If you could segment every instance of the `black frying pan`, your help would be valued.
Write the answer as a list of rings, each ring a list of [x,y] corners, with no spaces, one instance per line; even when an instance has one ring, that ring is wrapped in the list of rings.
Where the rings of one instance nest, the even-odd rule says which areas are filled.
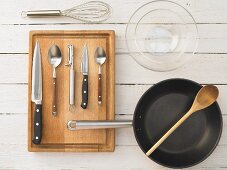
[[[184,79],[170,79],[161,82],[155,85],[146,91],[140,99],[135,109],[132,125],[134,130],[135,137],[140,147],[145,154],[174,124],[189,110],[196,95],[202,86],[195,82]],[[193,114],[172,134],[148,157],[151,159],[161,165],[173,168],[183,168],[192,166],[199,163],[208,157],[216,147],[220,138],[222,130],[222,114],[216,101],[213,105],[194,114]],[[80,121],[70,121],[67,127],[71,130],[75,130],[77,126],[78,128],[83,129],[87,127],[92,128],[100,128],[121,127],[121,125],[130,125],[131,121],[108,121],[109,125],[104,123],[107,121],[98,122]]]

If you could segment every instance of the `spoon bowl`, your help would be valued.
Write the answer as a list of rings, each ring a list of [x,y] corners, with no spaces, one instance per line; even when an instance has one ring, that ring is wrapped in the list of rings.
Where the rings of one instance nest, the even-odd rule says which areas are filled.
[[[62,59],[62,55],[60,50],[58,46],[56,45],[52,45],[49,50],[48,53],[48,60],[51,65],[55,68],[60,64]]]
[[[100,65],[104,64],[106,60],[106,54],[103,48],[99,47],[96,49],[95,57],[96,59],[96,63]]]
[[[215,102],[219,94],[218,88],[216,86],[208,85],[200,89],[200,90],[197,94],[194,101],[192,106],[191,108],[195,111],[197,111],[205,108],[209,106]]]

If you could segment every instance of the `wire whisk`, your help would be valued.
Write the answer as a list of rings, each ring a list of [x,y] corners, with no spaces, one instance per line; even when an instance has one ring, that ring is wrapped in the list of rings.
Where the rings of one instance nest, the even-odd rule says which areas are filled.
[[[79,20],[80,21],[91,23],[94,23],[101,22],[105,21],[110,17],[112,9],[110,5],[106,3],[99,1],[90,1],[85,3],[65,10],[42,10],[26,11],[22,11],[21,15],[23,16],[21,17],[47,17],[64,16]]]

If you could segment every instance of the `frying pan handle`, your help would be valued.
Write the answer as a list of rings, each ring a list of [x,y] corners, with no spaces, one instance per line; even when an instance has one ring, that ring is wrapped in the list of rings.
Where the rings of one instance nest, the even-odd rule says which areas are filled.
[[[116,128],[121,128],[132,127],[132,121],[130,120],[111,120],[107,121],[107,120],[96,121],[88,120],[89,121],[83,120],[70,120],[72,121],[68,121],[67,128],[70,130],[88,129],[99,129]]]

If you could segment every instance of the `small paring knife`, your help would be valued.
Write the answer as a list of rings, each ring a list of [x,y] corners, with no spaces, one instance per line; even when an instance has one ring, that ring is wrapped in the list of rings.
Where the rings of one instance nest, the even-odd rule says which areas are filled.
[[[31,98],[32,102],[34,102],[36,106],[35,105],[34,118],[34,133],[32,142],[35,144],[39,144],[41,143],[42,133],[42,75],[41,56],[41,52],[39,43],[37,40],[34,50],[33,58],[32,71],[32,87]]]
[[[87,44],[85,44],[83,48],[82,57],[81,67],[81,71],[83,75],[82,91],[82,99],[81,106],[84,110],[85,109],[87,108],[88,100],[88,53]]]

